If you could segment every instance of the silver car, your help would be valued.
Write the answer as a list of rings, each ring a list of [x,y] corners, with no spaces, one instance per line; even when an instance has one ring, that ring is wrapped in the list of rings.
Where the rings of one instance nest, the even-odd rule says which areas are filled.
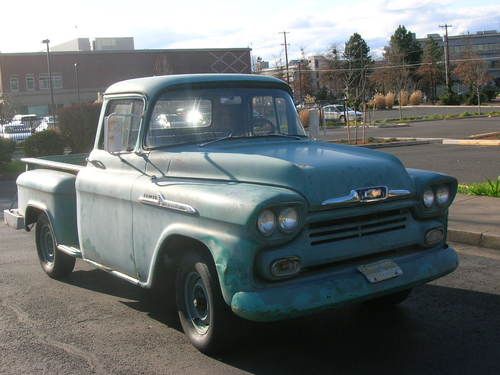
[[[362,121],[363,117],[363,112],[357,111],[347,107],[345,112],[344,109],[344,105],[340,104],[332,104],[328,105],[322,107],[323,116],[325,120],[332,120],[336,121],[345,122],[346,113],[349,121]]]

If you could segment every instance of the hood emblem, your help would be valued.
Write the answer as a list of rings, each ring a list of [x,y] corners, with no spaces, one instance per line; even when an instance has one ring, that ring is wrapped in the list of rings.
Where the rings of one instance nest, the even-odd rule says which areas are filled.
[[[335,198],[331,198],[326,200],[322,202],[322,206],[341,205],[352,203],[367,203],[381,201],[390,198],[401,198],[406,197],[411,195],[411,191],[404,189],[390,190],[385,186],[374,187],[362,188],[353,190],[347,195]]]

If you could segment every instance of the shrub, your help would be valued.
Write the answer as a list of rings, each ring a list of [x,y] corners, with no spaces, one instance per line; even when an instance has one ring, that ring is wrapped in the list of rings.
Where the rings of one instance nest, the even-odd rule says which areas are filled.
[[[410,95],[409,99],[409,103],[412,105],[418,105],[422,103],[423,94],[421,90],[416,90]]]
[[[66,139],[67,145],[71,147],[72,153],[89,153],[93,146],[97,128],[101,104],[89,103],[77,105],[61,108],[58,112],[58,125],[62,135]]]
[[[15,142],[11,140],[2,138],[0,138],[0,163],[7,163],[11,161],[13,152],[15,151]]]
[[[392,109],[393,105],[394,107],[395,98],[395,94],[391,92],[388,92],[385,96],[385,105],[387,109]]]
[[[446,92],[446,93],[440,96],[439,100],[441,104],[448,105],[458,105],[462,103],[463,99],[461,96],[453,92]]]
[[[465,103],[469,105],[477,105],[477,94],[475,93],[470,93],[466,96],[465,101]],[[480,99],[481,103],[484,103],[488,101],[488,99],[487,95],[482,92],[480,94]]]
[[[398,98],[398,102],[401,106],[405,106],[409,104],[408,103],[409,93],[405,90],[401,90],[399,93]]]
[[[299,116],[300,120],[303,126],[307,128],[309,125],[309,110],[307,109],[302,109],[301,111],[300,109]]]
[[[24,152],[26,156],[35,157],[49,155],[56,155],[64,153],[65,143],[65,139],[56,131],[50,129],[34,134],[25,140],[24,145]]]
[[[380,93],[376,93],[373,98],[372,102],[376,109],[384,109],[386,105],[385,95],[384,97],[384,95]]]
[[[492,84],[486,86],[482,89],[482,93],[485,94],[488,100],[491,101],[496,98],[498,92],[499,92],[498,88],[494,85],[490,85]]]

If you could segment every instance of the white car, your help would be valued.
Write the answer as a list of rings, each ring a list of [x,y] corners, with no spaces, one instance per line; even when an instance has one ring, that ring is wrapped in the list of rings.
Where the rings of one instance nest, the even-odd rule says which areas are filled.
[[[21,142],[29,138],[32,134],[30,127],[21,123],[11,123],[3,125],[0,135],[3,138],[12,140],[16,142]]]
[[[363,119],[363,112],[357,111],[350,108],[347,108],[346,112],[344,110],[344,105],[340,104],[333,104],[327,105],[322,107],[323,114],[325,120],[333,120],[343,122],[345,122],[345,113],[347,116],[349,121],[355,121],[353,120],[362,121]]]
[[[57,125],[57,118],[52,116],[47,116],[43,117],[39,125],[36,127],[35,132],[39,132],[44,131],[50,129],[54,129]]]

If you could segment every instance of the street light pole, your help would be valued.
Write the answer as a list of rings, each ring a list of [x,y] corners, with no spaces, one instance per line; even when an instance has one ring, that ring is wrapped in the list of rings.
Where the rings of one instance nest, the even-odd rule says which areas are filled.
[[[75,83],[76,94],[77,98],[78,104],[81,104],[80,95],[79,80],[78,71],[79,65],[78,63],[74,63],[74,67]]]
[[[51,101],[51,107],[49,112],[53,119],[55,118],[54,114],[55,106],[53,88],[52,79],[51,62],[50,55],[50,51],[49,47],[50,41],[49,39],[45,39],[41,42],[46,45],[47,65],[49,78],[49,85]]]

